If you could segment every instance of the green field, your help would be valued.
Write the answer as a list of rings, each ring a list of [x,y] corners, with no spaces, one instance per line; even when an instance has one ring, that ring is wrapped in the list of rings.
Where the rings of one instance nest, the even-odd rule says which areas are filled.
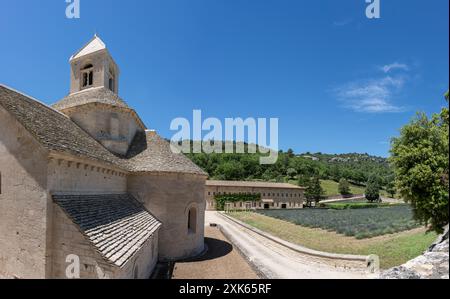
[[[230,214],[234,217],[250,225],[290,242],[304,246],[309,248],[326,252],[348,254],[366,255],[375,254],[380,257],[381,268],[386,269],[400,265],[422,254],[433,242],[438,236],[434,233],[425,233],[425,228],[417,228],[412,230],[365,239],[358,239],[322,229],[305,227],[293,223],[270,217],[258,213],[244,212]]]
[[[331,180],[321,180],[321,185],[325,192],[325,196],[328,196],[339,195],[338,186],[340,185],[336,182]],[[360,186],[358,186],[351,184],[351,193],[354,194],[364,194],[365,192],[365,188]]]
[[[337,209],[314,209],[292,210],[262,210],[258,212],[266,216],[286,221],[306,227],[324,229],[348,236],[352,236],[361,239],[384,235],[413,229],[419,227],[419,223],[414,220],[411,206],[403,204],[390,207],[351,209],[335,210]]]
[[[325,192],[325,196],[331,196],[340,195],[338,187],[339,183],[332,180],[321,180],[321,185]],[[353,194],[364,194],[365,192],[365,187],[352,184],[350,184],[351,192]],[[385,197],[389,197],[385,190],[380,190],[380,195]]]

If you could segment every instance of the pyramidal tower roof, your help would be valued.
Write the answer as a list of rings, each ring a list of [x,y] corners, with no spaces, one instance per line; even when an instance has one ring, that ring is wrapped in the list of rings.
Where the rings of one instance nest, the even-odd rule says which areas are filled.
[[[95,34],[94,36],[86,45],[73,55],[71,56],[70,61],[74,60],[81,57],[98,51],[105,50],[106,48],[106,44]]]

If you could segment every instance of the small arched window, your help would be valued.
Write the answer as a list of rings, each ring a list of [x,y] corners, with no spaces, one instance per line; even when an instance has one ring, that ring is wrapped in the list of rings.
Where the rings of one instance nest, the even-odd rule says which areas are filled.
[[[113,77],[110,77],[109,80],[109,89],[114,92],[115,90],[115,82]]]
[[[115,92],[115,84],[116,86],[115,77],[115,73],[112,66],[111,68],[110,66],[109,71],[109,80],[108,85],[109,83],[109,89],[114,92]]]
[[[188,232],[194,234],[196,233],[197,227],[197,209],[194,207],[193,207],[189,209],[188,216]]]
[[[81,71],[82,85],[83,88],[89,87],[93,85],[94,78],[93,75],[93,65],[91,64],[86,64],[82,69]]]

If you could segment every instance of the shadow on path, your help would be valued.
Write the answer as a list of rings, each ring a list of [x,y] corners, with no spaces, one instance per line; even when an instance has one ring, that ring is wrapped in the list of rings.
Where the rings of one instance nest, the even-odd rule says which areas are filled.
[[[180,261],[177,263],[195,262],[206,261],[220,258],[225,256],[232,252],[233,248],[231,244],[225,241],[213,238],[205,237],[205,245],[208,250],[199,256],[189,259]]]
[[[200,255],[196,257],[189,259],[179,261],[175,262],[159,262],[156,266],[151,279],[171,279],[173,275],[174,268],[176,263],[184,263],[199,262],[217,259],[225,256],[232,252],[233,246],[229,243],[225,241],[213,238],[205,237],[205,246],[206,250]]]

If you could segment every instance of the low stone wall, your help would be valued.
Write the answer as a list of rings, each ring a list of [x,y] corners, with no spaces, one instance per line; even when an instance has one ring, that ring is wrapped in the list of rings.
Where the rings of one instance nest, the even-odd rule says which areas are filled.
[[[412,260],[401,266],[393,268],[382,273],[380,277],[382,279],[449,279],[449,227],[447,226],[444,234],[438,238],[436,242],[422,255]]]
[[[289,242],[279,238],[246,224],[223,213],[217,213],[227,221],[231,221],[253,232],[294,251],[303,254],[319,259],[328,261],[329,263],[333,263],[336,267],[360,269],[377,276],[379,269],[379,257],[375,255],[364,256],[360,255],[356,255],[338,254],[323,252],[311,249],[298,245]]]

